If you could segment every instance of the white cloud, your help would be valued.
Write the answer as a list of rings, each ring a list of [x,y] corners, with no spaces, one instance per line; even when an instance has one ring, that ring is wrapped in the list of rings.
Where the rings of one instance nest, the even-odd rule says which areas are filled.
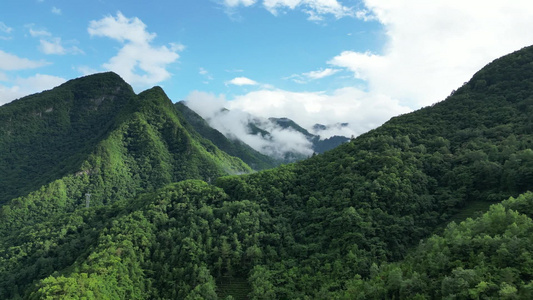
[[[202,82],[205,84],[210,84],[208,83],[214,79],[212,75],[210,74],[208,70],[207,70],[202,67],[199,68],[199,74],[206,79]]]
[[[186,46],[180,43],[170,43],[170,49],[173,51],[177,52],[181,52],[185,50],[186,48]]]
[[[37,61],[30,60],[26,58],[21,58],[15,55],[0,50],[0,70],[4,70],[9,71],[18,70],[31,69],[40,67],[51,64],[43,60]]]
[[[83,50],[74,45],[69,47],[64,47],[63,44],[62,39],[58,37],[54,37],[49,31],[45,30],[35,30],[32,28],[35,24],[29,24],[25,26],[29,28],[29,32],[32,37],[39,38],[39,45],[38,49],[43,53],[49,55],[54,55],[77,54],[84,54]],[[66,43],[69,44],[77,43],[77,41],[70,41]]]
[[[83,75],[85,76],[88,75],[94,74],[99,72],[98,70],[88,66],[82,65],[84,66],[79,66],[75,68],[75,69]]]
[[[0,32],[6,33],[9,34],[13,31],[13,28],[10,27],[5,24],[6,23],[0,22]]]
[[[331,76],[341,71],[341,69],[337,69],[327,68],[326,69],[322,69],[314,71],[312,71],[300,74],[294,74],[290,76],[282,78],[287,80],[289,79],[296,83],[303,84],[309,83],[309,81],[321,79],[326,77]]]
[[[308,19],[312,21],[319,21],[323,20],[324,15],[332,15],[337,19],[348,16],[353,16],[351,17],[360,16],[363,12],[356,12],[350,7],[345,6],[336,0],[263,0],[262,3],[264,8],[266,9],[274,15],[278,15],[280,11],[289,10],[293,10],[298,8],[309,15]],[[226,12],[231,17],[235,18],[235,9],[241,6],[248,7],[253,5],[259,1],[256,0],[224,0],[222,1],[217,1],[226,7]]]
[[[61,15],[62,13],[61,9],[58,8],[54,6],[55,7],[52,7],[51,11],[52,13],[57,15]]]
[[[224,0],[223,3],[225,6],[230,7],[236,7],[242,5],[246,7],[250,6],[256,3],[256,0]]]
[[[45,30],[33,30],[31,27],[29,30],[31,36],[34,37],[48,37],[52,35],[51,33]]]
[[[0,85],[0,105],[2,105],[18,98],[34,93],[53,88],[67,81],[63,78],[55,76],[42,74],[37,74],[33,76],[26,78],[18,78],[13,81],[11,86]]]
[[[146,30],[146,26],[139,18],[126,18],[122,13],[118,12],[116,17],[110,16],[104,17],[103,19],[91,21],[88,30],[89,34],[93,36],[108,37],[124,44],[116,56],[112,57],[103,67],[116,72],[136,88],[143,88],[161,82],[171,77],[170,73],[167,69],[168,65],[176,62],[179,57],[178,51],[183,50],[183,45],[176,47],[176,44],[171,44],[170,48],[165,46],[156,47],[150,44],[156,36],[156,33],[151,33]]]
[[[383,56],[375,55],[369,52],[361,53],[350,51],[344,51],[339,55],[335,57],[327,63],[340,67],[343,67],[348,69],[353,72],[356,78],[364,80],[368,80],[371,75],[379,72],[383,70],[385,61]]]
[[[368,13],[358,16],[363,19],[375,19],[383,25],[388,41],[381,54],[364,53],[352,51],[344,51],[329,62],[332,66],[343,67],[353,72],[355,77],[366,80],[370,91],[378,91],[393,98],[398,99],[414,108],[427,105],[444,99],[452,90],[461,86],[463,82],[468,81],[475,72],[494,59],[533,43],[533,19],[530,14],[533,9],[533,2],[526,0],[517,0],[505,2],[493,0],[483,2],[454,0],[438,0],[422,2],[417,0],[407,0],[399,2],[394,0],[364,0]]]
[[[355,13],[352,8],[344,6],[336,0],[264,0],[263,3],[264,7],[273,14],[275,15],[279,14],[279,10],[288,9],[293,10],[299,7],[308,14],[310,20],[317,21],[322,20],[322,15],[331,14],[337,18],[340,18],[348,16],[355,16]]]
[[[249,145],[253,148],[262,153],[280,158],[283,158],[284,154],[288,152],[294,152],[306,155],[312,155],[311,144],[301,133],[291,130],[285,130],[264,118],[258,118],[236,107],[229,110],[223,110],[228,103],[223,95],[218,96],[208,93],[194,91],[187,96],[187,105],[207,120],[212,127],[215,128],[230,138],[237,138]],[[248,123],[260,124],[262,128],[270,133],[270,137],[266,138],[258,134],[250,134]]]
[[[7,83],[9,85],[4,85],[0,84],[0,106],[15,99],[32,93],[39,92],[45,89],[51,88],[65,81],[63,78],[49,75],[37,74],[34,76],[27,78],[18,78],[11,81],[7,74],[1,71],[14,71],[37,68],[51,64],[43,60],[39,61],[35,61],[25,58],[21,58],[15,55],[0,50],[0,77],[0,81]]]
[[[237,85],[238,86],[251,85],[255,85],[259,84],[255,81],[251,79],[244,77],[237,77],[227,82],[227,84]]]
[[[276,117],[288,117],[309,131],[316,123],[328,125],[343,122],[350,123],[347,127],[332,127],[328,131],[320,133],[323,138],[338,135],[348,136],[361,134],[380,125],[391,117],[412,111],[407,107],[403,106],[396,101],[384,95],[367,93],[355,88],[349,87],[337,90],[332,93],[316,92],[307,92],[299,93],[280,90],[260,90],[236,97],[227,102],[224,96],[217,97],[211,94],[199,92],[193,92],[186,98],[189,106],[207,120],[214,127],[228,136],[233,135],[263,153],[276,155],[290,150],[306,154],[310,151],[310,145],[301,134],[281,132],[280,128],[275,128],[270,125],[269,130],[274,132],[274,138],[270,141],[266,141],[259,136],[252,135],[248,132],[247,125],[253,118],[252,116],[263,118]],[[230,112],[221,113],[221,108],[228,108]]]
[[[40,45],[39,49],[45,54],[52,54],[61,55],[66,54],[66,50],[61,44],[61,39],[59,38],[53,38],[49,40],[41,39],[40,40]]]
[[[224,71],[227,71],[225,72],[232,73],[241,73],[245,71],[242,69],[228,69]]]
[[[209,72],[202,67],[200,67],[199,70],[199,74],[203,75],[207,75]]]
[[[307,73],[303,73],[303,76],[313,80],[316,79],[321,79],[335,74],[341,70],[337,69],[326,68],[326,69],[308,72]]]
[[[368,93],[352,87],[347,87],[336,90],[332,93],[316,92],[292,92],[281,90],[264,90],[251,92],[237,97],[228,103],[228,109],[237,108],[256,116],[265,117],[288,117],[306,129],[310,129],[315,123],[326,124],[334,124],[340,122],[349,122],[350,134],[359,135],[380,125],[393,116],[404,113],[409,112],[409,108],[402,106],[399,102],[384,95]]]

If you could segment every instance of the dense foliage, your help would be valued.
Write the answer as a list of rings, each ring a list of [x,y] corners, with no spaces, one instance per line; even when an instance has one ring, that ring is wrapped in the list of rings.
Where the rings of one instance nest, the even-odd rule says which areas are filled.
[[[225,169],[235,173],[247,167],[223,153],[210,142],[182,125],[170,102],[158,87],[139,94],[136,104],[123,111],[114,128],[82,164],[80,173],[64,176],[23,197],[16,198],[0,208],[0,298],[44,299],[48,298],[193,299],[244,298],[243,293],[251,299],[433,299],[531,298],[533,291],[532,256],[533,194],[526,192],[533,189],[533,48],[526,48],[491,63],[444,101],[410,114],[394,118],[381,127],[333,150],[301,162],[247,175],[219,177]],[[84,208],[83,194],[89,190],[93,195],[92,207]],[[474,212],[492,205],[486,213]]]
[[[116,87],[126,83],[112,72],[90,76],[71,81],[53,90],[18,100],[19,105],[35,105],[50,97],[57,97],[57,92],[71,85],[78,86],[78,81],[83,82],[81,95],[89,95],[85,91],[88,85],[119,104],[116,113],[111,120],[101,121],[90,128],[101,133],[93,144],[65,152],[80,161],[66,167],[57,169],[53,176],[39,179],[48,183],[34,188],[29,194],[11,199],[8,204],[0,207],[1,226],[0,232],[15,230],[23,226],[39,223],[62,212],[70,212],[86,206],[86,193],[91,194],[90,205],[105,205],[121,200],[133,198],[137,193],[152,191],[169,183],[187,179],[199,179],[210,181],[221,175],[251,172],[250,168],[239,159],[230,156],[216,148],[211,142],[189,132],[181,125],[181,121],[171,102],[160,88],[154,88],[135,96],[128,85],[128,99],[119,101],[118,96],[108,96],[97,88],[110,80],[114,82]],[[25,189],[17,190],[7,183],[27,182],[27,178],[33,178],[33,174],[20,171],[2,174],[2,190],[13,190],[15,194],[24,194]],[[34,156],[39,157],[40,153],[38,149],[29,146],[17,149],[18,153],[25,153],[30,159],[13,162],[7,159],[0,163],[14,169],[29,163],[44,167],[34,160]],[[25,136],[43,139],[47,137],[54,139],[54,134],[42,133],[45,137],[37,137],[37,133],[29,131]],[[56,164],[62,165],[70,160],[63,152],[58,150],[56,154],[66,160]],[[6,138],[1,141],[9,147],[17,143]],[[13,122],[13,126],[23,128],[24,124]],[[76,134],[86,133],[72,130]],[[110,90],[120,90],[115,87]],[[56,119],[51,115],[50,120]]]
[[[0,204],[16,197],[21,196],[38,189],[42,186],[69,173],[75,172],[81,163],[113,126],[122,110],[133,101],[135,95],[130,87],[114,73],[106,73],[98,75],[98,80],[88,77],[72,80],[50,91],[26,97],[0,107],[0,187]]]
[[[533,193],[528,193],[492,206],[488,212],[475,219],[470,218],[459,224],[451,222],[442,235],[435,235],[423,242],[401,262],[392,264],[372,265],[372,272],[368,278],[363,279],[359,276],[347,283],[347,290],[338,294],[339,298],[354,299],[489,299],[533,299]]]

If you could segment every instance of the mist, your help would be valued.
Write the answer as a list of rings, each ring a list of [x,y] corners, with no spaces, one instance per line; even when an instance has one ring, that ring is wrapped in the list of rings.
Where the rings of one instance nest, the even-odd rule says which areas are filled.
[[[266,155],[280,159],[284,159],[287,153],[291,153],[299,155],[308,156],[313,155],[312,143],[301,133],[289,128],[285,129],[265,118],[254,116],[238,108],[227,109],[229,103],[224,96],[219,96],[209,93],[194,91],[186,98],[185,104],[197,113],[208,122],[210,126],[223,133],[227,138],[240,140],[259,152]],[[260,132],[253,133],[249,125],[254,125],[269,133],[264,135]]]

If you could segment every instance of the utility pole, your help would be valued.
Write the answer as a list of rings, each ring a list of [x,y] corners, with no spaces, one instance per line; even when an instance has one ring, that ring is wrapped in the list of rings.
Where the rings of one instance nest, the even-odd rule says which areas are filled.
[[[89,193],[87,193],[85,194],[86,198],[86,208],[89,208],[90,204],[90,200],[91,194]]]

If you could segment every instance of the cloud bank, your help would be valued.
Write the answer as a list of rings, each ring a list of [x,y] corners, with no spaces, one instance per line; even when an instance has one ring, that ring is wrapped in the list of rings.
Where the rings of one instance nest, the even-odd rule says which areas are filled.
[[[380,125],[392,116],[411,111],[410,109],[383,95],[372,95],[353,88],[344,88],[335,91],[332,95],[321,92],[311,93],[299,93],[280,90],[261,90],[239,96],[228,102],[223,95],[217,96],[210,93],[195,91],[186,97],[187,105],[208,121],[210,125],[229,137],[240,139],[258,151],[276,157],[282,157],[287,152],[295,152],[304,155],[309,155],[313,153],[310,143],[300,132],[285,130],[266,121],[269,117],[283,118],[288,117],[301,126],[309,130],[316,124],[332,125],[341,122],[349,122],[349,126],[344,127],[334,126],[325,131],[320,132],[321,138],[327,138],[334,135],[351,136],[363,133]],[[266,140],[259,134],[252,134],[247,125],[252,122],[257,122],[256,117],[262,120],[262,127],[271,133],[272,139]]]
[[[228,102],[223,95],[219,96],[209,93],[194,91],[187,96],[186,101],[187,105],[205,119],[214,128],[218,130],[229,138],[241,140],[256,150],[264,154],[281,159],[289,152],[307,156],[312,154],[311,144],[301,133],[291,130],[287,130],[280,127],[264,118],[260,118],[242,110],[236,106],[227,107]],[[250,131],[249,124],[255,124],[270,133],[269,137],[264,137],[259,133],[253,135]]]
[[[388,39],[381,54],[367,52],[344,51],[330,60],[329,64],[336,67],[341,67],[354,73],[354,77],[365,80],[368,84],[369,90],[386,94],[414,108],[428,105],[444,99],[450,92],[469,80],[475,72],[494,59],[533,43],[532,19],[533,1],[517,0],[505,2],[492,0],[484,1],[436,0],[430,1],[406,0],[400,2],[393,0],[364,0],[368,14],[359,17],[380,22]]]

